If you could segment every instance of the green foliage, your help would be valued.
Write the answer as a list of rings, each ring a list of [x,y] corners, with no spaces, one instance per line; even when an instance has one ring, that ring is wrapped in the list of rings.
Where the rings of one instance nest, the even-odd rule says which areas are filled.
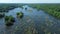
[[[18,11],[17,15],[21,14],[19,13]]]
[[[8,12],[8,10],[11,10],[18,7],[22,8],[23,5],[21,4],[0,4],[0,12]]]
[[[17,17],[22,18],[23,17],[23,13],[22,12],[18,12],[17,15]]]
[[[39,10],[41,9],[50,14],[53,16],[58,17],[56,18],[60,18],[60,4],[55,5],[57,4],[34,4],[36,5],[32,5],[30,6],[34,7]]]
[[[4,17],[4,13],[0,13],[0,18]]]
[[[5,22],[7,23],[4,23],[8,26],[13,25],[13,21],[14,23],[15,21],[14,17],[10,16],[5,16]]]
[[[33,5],[29,5],[32,7],[38,9],[36,10],[40,10],[40,4],[35,5],[34,3]]]
[[[60,6],[56,5],[49,5],[51,6],[48,5],[43,6],[46,7],[43,9],[47,11],[46,12],[58,18],[60,18],[60,9],[59,8]],[[47,6],[48,9],[46,9]]]

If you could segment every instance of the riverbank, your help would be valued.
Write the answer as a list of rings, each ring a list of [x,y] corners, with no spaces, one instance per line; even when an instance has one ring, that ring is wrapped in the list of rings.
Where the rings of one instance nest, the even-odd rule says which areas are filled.
[[[31,4],[30,6],[37,9],[38,10],[42,9],[43,10],[47,13],[59,19],[60,19],[60,4],[38,4],[34,5],[36,4]]]
[[[18,7],[22,8],[23,4],[0,4],[0,12],[8,12],[8,11]]]

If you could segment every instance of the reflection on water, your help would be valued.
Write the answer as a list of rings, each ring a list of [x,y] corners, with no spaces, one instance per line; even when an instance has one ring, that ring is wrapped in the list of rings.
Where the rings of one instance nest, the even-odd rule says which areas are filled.
[[[34,9],[30,7],[29,8],[28,6],[26,11],[23,7],[23,9],[21,8],[16,8],[12,10],[9,10],[9,12],[4,14],[9,16],[12,15],[15,19],[16,22],[15,22],[13,26],[7,27],[6,28],[4,18],[1,18],[0,21],[0,34],[60,34],[60,20],[57,19],[48,14],[47,14],[41,10],[39,11],[36,10],[38,9]],[[24,13],[24,17],[21,19],[17,18],[16,15],[17,12],[19,12],[22,11]]]

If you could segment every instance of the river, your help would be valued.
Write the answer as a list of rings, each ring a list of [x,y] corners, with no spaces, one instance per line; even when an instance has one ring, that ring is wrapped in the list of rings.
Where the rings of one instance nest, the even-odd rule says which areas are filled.
[[[38,12],[38,10],[31,7],[27,7],[27,9],[26,11],[23,7],[23,9],[18,7],[19,8],[12,9],[14,10],[9,10],[9,12],[5,13],[5,15],[10,16],[11,15],[15,18],[15,22],[13,26],[8,26],[10,27],[5,26],[5,22],[4,18],[0,18],[0,34],[50,34],[48,33],[53,34],[60,34],[60,20],[46,13],[42,10],[39,10]],[[24,14],[23,18],[21,19],[17,18],[16,13],[19,12],[23,12]]]

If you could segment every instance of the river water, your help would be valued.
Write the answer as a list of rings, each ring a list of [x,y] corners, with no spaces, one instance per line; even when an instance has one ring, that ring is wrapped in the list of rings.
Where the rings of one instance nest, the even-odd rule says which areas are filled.
[[[15,22],[13,26],[8,26],[10,27],[5,26],[5,22],[4,18],[0,18],[0,34],[60,34],[60,20],[46,13],[42,10],[39,10],[39,11],[36,9],[29,7],[28,6],[26,11],[23,7],[23,9],[18,7],[19,8],[12,9],[14,10],[9,10],[9,12],[5,13],[5,15],[10,16],[11,15],[15,18]],[[22,19],[18,18],[17,17],[16,13],[18,12],[23,12],[24,14],[24,15]]]

